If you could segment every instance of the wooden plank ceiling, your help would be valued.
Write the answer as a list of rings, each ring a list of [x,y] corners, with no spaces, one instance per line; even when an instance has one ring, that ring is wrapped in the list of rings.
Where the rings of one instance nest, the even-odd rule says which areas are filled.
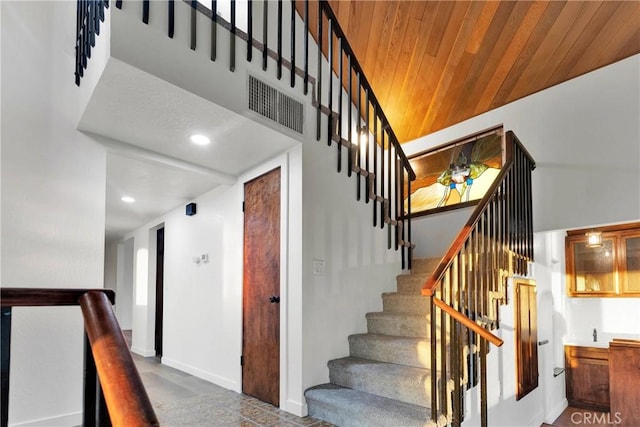
[[[362,68],[400,141],[406,142],[441,129],[640,52],[640,1],[361,1],[329,0],[330,4]],[[310,18],[314,28],[317,14],[315,4],[310,4]]]

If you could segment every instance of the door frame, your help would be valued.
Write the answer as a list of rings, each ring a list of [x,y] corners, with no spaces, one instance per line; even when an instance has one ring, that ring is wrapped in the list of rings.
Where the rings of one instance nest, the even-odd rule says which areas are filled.
[[[290,154],[286,153],[267,162],[238,179],[240,198],[240,212],[244,198],[244,185],[249,182],[275,169],[280,168],[280,293],[280,378],[279,393],[280,409],[287,410],[300,414],[306,413],[306,404],[295,404],[289,397],[289,377],[288,360],[290,360],[289,339],[288,332],[290,299],[288,286],[291,266],[289,243],[289,200],[290,196],[289,159]],[[242,318],[244,310],[244,305],[242,301],[242,291],[240,295],[240,321],[241,325],[239,345],[239,355],[242,356],[244,331],[242,327]],[[302,342],[294,339],[290,342],[296,343],[296,351],[302,352]],[[238,364],[240,381],[238,391],[242,392],[242,367]],[[240,225],[242,229],[242,238],[244,242],[244,214]],[[298,266],[295,273],[301,276],[301,270]],[[300,290],[300,297],[296,299],[300,308],[301,296]],[[301,223],[301,209],[300,216],[297,220]],[[301,247],[299,254],[301,260]],[[240,284],[244,283],[243,277]]]
[[[279,241],[278,272],[279,283],[273,292],[281,298],[278,304],[278,375],[278,407],[281,407],[282,393],[281,394],[282,373],[283,363],[282,333],[287,330],[282,325],[282,314],[283,316],[282,304],[284,304],[282,292],[283,288],[283,264],[285,262],[282,252],[284,239],[282,235],[283,227],[283,218],[284,214],[282,210],[283,206],[283,172],[282,167],[277,166],[253,178],[245,180],[242,185],[243,227],[243,272],[242,299],[243,303],[242,310],[242,334],[241,339],[242,345],[241,354],[244,360],[245,342],[245,310],[244,301],[247,290],[247,284],[244,279],[244,273],[247,267],[251,263],[246,263],[246,222],[245,201],[247,193],[247,185],[266,176],[277,172],[279,180],[278,185],[279,201],[279,210],[278,237]],[[245,366],[242,363],[241,370],[241,391],[245,392],[244,375]],[[278,203],[275,199],[271,199],[274,203]],[[266,318],[258,318],[259,322]],[[265,299],[264,304],[270,304]],[[259,236],[258,240],[263,240]],[[268,315],[266,319],[271,319]]]

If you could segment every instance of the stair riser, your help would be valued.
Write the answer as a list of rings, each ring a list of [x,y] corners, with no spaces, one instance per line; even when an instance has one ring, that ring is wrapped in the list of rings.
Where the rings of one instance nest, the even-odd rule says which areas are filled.
[[[380,340],[362,335],[349,337],[350,355],[354,357],[415,367],[424,368],[431,368],[431,342],[426,340],[420,342],[396,343],[386,340]],[[439,342],[435,349],[438,356],[441,354]]]
[[[435,423],[429,421],[430,409],[419,407],[402,402],[394,402],[372,395],[372,399],[362,400],[363,396],[357,396],[352,393],[343,396],[339,394],[349,390],[325,390],[311,389],[304,393],[308,404],[309,416],[319,418],[341,427],[436,427]]]
[[[392,317],[381,317],[367,318],[367,329],[368,333],[382,334],[386,335],[406,337],[425,338],[430,338],[430,326],[428,321],[428,317],[424,316],[417,317],[413,316],[400,316]]]
[[[388,373],[378,371],[374,372],[368,372],[362,369],[355,369],[352,367],[332,366],[330,362],[329,366],[331,383],[393,399],[421,406],[428,406],[430,403],[430,376],[426,373],[417,373],[413,375],[407,375],[399,376]]]
[[[438,265],[441,259],[428,258],[430,259],[422,259],[412,260],[412,265],[411,274],[431,274],[435,269]]]
[[[430,308],[431,302],[430,298],[419,295],[412,295],[396,293],[389,294],[383,294],[383,311],[387,312],[402,313],[422,314],[426,315],[430,313]]]
[[[401,275],[397,277],[397,291],[400,293],[406,293],[418,295],[421,295],[421,291],[425,284],[429,276],[427,275],[416,275],[412,274],[410,275]]]

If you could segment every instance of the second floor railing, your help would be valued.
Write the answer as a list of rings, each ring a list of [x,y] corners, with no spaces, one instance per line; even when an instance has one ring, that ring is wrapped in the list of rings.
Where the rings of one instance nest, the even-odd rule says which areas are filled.
[[[235,0],[229,2],[228,20],[223,18],[217,0],[205,3],[194,0],[166,0],[167,37],[173,37],[177,24],[190,26],[189,47],[193,50],[205,49],[213,62],[219,59],[222,45],[217,34],[221,30],[230,32],[228,49],[230,73],[235,71],[238,52],[245,44],[246,61],[254,62],[254,51],[260,53],[258,60],[264,72],[275,64],[275,77],[280,80],[285,77],[285,70],[289,70],[287,81],[291,88],[300,87],[305,95],[311,92],[312,104],[316,109],[316,138],[319,142],[324,136],[328,146],[335,146],[337,150],[337,172],[345,170],[348,176],[355,176],[356,198],[372,205],[373,227],[387,228],[387,247],[401,251],[402,268],[411,268],[412,251],[414,246],[411,241],[411,183],[415,178],[415,174],[345,35],[328,3],[324,1],[315,2],[288,0],[243,2],[242,30],[239,25],[238,5]],[[87,63],[86,55],[95,37],[92,32],[97,26],[102,8],[109,5],[105,0],[78,0],[78,20],[77,63],[81,66],[76,72],[77,84]],[[140,11],[142,23],[148,24],[154,15],[149,11],[161,2],[116,0],[115,5],[118,9],[135,8]],[[210,36],[203,40],[197,38],[197,28],[203,22],[210,22]],[[190,14],[176,13],[176,7],[190,8]],[[177,16],[189,15],[189,22],[179,23]],[[316,59],[316,68],[312,70],[311,58]],[[289,56],[283,52],[287,41]],[[199,14],[206,16],[206,20],[198,19]],[[303,33],[300,41],[298,29]]]
[[[1,353],[2,382],[0,408],[1,412],[0,427],[8,426],[12,313],[12,307],[75,306],[80,306],[85,324],[84,395],[83,426],[155,426],[159,424],[112,308],[111,304],[115,301],[114,291],[103,289],[6,288],[0,288],[1,309],[0,326],[2,332]]]

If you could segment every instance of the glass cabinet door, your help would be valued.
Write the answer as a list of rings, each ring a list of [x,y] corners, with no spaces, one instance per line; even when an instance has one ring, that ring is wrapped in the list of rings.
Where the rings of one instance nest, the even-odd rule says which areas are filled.
[[[574,266],[573,291],[579,293],[616,293],[616,284],[615,247],[613,239],[603,239],[601,247],[595,248],[586,247],[586,241],[575,241],[572,246]]]
[[[626,294],[640,294],[640,235],[622,236],[622,247],[624,256],[622,260],[623,265],[621,267],[621,293]]]

